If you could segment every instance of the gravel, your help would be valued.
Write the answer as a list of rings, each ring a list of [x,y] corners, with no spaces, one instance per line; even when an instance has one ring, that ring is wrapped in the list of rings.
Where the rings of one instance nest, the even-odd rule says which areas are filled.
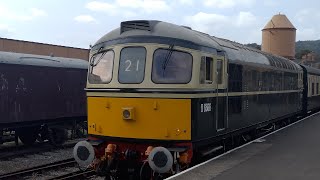
[[[73,148],[66,148],[64,149],[59,149],[46,152],[39,152],[39,153],[22,156],[20,156],[16,158],[11,158],[7,160],[0,160],[0,175],[21,170],[23,169],[30,168],[42,165],[59,161],[66,159],[72,158],[73,156]],[[26,179],[39,180],[43,180],[48,179],[66,174],[80,170],[76,167],[63,167],[65,168],[57,169],[40,173],[33,174],[23,178]],[[95,176],[90,178],[92,180],[102,180],[105,178],[103,177]],[[12,143],[6,143],[4,147],[3,145],[0,149],[7,147],[13,146],[15,145],[11,142]]]
[[[79,169],[75,167],[68,167],[70,168],[66,168],[58,170],[50,171],[40,174],[33,174],[32,176],[26,177],[23,179],[38,180],[45,180],[51,178],[60,176],[66,174],[77,171]]]
[[[0,174],[3,174],[12,172],[24,169],[46,164],[66,159],[71,158],[73,157],[72,153],[73,149],[71,148],[67,148],[69,149],[62,149],[36,154],[28,155],[24,157],[15,158],[8,160],[0,161]]]

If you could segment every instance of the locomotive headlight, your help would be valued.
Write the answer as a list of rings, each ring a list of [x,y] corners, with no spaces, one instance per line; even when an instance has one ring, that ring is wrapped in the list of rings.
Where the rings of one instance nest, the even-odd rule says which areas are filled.
[[[131,114],[130,115],[130,111],[128,110],[123,110],[123,115],[124,119],[129,119]]]
[[[126,107],[128,108],[122,108],[122,118],[125,120],[134,120],[134,108],[130,107]]]

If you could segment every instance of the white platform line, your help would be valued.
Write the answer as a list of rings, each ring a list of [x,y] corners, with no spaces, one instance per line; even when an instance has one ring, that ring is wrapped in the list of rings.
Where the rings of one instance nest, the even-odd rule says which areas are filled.
[[[206,164],[221,157],[239,149],[240,149],[248,145],[249,145],[257,140],[260,140],[277,132],[292,126],[305,120],[320,113],[320,112],[317,112],[300,120],[293,123],[287,126],[281,128],[277,130],[263,136],[259,138],[242,145],[234,149],[228,151],[220,155],[206,161],[192,167],[187,169],[187,170],[181,172],[167,178],[166,180],[171,180],[176,177],[192,170],[198,167]]]

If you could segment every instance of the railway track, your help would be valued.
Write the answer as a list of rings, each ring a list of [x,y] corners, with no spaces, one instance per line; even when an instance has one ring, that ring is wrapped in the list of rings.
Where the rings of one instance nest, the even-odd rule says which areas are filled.
[[[38,143],[31,146],[27,146],[23,145],[17,146],[5,147],[0,149],[1,151],[0,156],[0,160],[6,160],[14,158],[28,155],[56,150],[61,149],[69,148],[73,148],[78,140],[73,140],[71,141],[66,143],[62,145],[57,147],[52,145],[48,142]]]
[[[41,174],[44,172],[50,171],[51,170],[64,168],[69,167],[76,166],[76,163],[74,159],[72,158],[68,158],[70,159],[67,159],[51,163],[34,167],[21,170],[6,174],[0,175],[0,180],[5,179],[24,179],[28,176],[35,174]]]
[[[47,180],[68,180],[83,179],[87,179],[91,177],[94,177],[95,176],[95,172],[94,170],[90,170],[82,171],[80,170],[78,171],[66,174],[56,177],[49,179]]]
[[[1,147],[0,150],[1,151],[0,155],[0,159],[9,159],[13,154],[24,151],[25,151],[27,155],[29,150],[31,152],[30,150],[33,149],[42,147],[45,148],[50,145],[49,144],[48,142],[44,142],[42,143],[35,143],[35,144],[31,146],[19,145],[12,145],[8,147]]]
[[[61,169],[69,167],[75,167],[76,165],[76,161],[72,158],[68,158],[70,159],[67,159],[51,163],[39,166],[21,170],[14,172],[1,175],[0,176],[0,180],[5,179],[24,179],[34,174],[42,174],[46,172],[58,169]],[[60,180],[81,179],[86,179],[91,178],[95,176],[95,171],[90,169],[85,171],[80,171],[80,170],[65,174],[65,173],[61,175],[54,177],[47,178],[50,180]],[[266,132],[260,134],[259,137],[252,139],[249,143],[250,143],[255,140],[254,139],[258,139],[263,137],[269,134],[271,134],[279,130],[294,123],[305,117],[297,117],[291,121],[291,123],[286,124],[279,127]],[[215,155],[216,157],[209,156],[204,160],[198,164],[202,164],[205,161],[207,161],[212,158],[213,159],[220,156],[224,154],[225,153],[220,153],[222,154]],[[68,144],[69,147],[73,146],[73,144]],[[237,150],[238,147],[233,148]],[[242,146],[244,145],[239,145]]]

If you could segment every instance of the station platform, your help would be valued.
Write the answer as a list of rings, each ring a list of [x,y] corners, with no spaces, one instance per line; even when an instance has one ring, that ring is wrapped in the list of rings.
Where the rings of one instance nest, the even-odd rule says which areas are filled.
[[[249,180],[320,180],[320,113],[317,113],[302,120],[296,122],[284,128],[278,130],[271,134],[244,145],[215,158],[193,167],[169,178],[171,180],[213,180],[243,180],[241,179]]]

